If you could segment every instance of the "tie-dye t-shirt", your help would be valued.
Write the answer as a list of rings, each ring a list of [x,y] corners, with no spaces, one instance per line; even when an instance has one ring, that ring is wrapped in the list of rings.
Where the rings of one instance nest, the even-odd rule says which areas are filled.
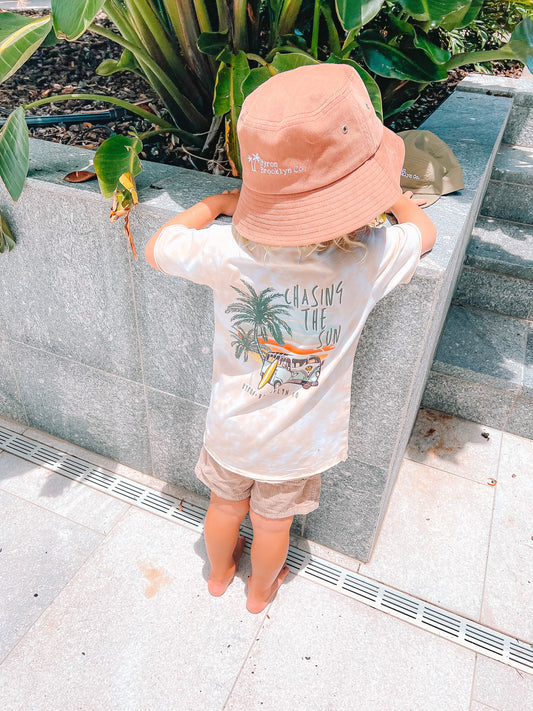
[[[153,253],[160,271],[212,287],[215,316],[213,383],[204,439],[205,448],[219,464],[241,475],[268,482],[296,479],[324,471],[347,457],[348,432],[353,360],[363,325],[373,306],[397,285],[409,282],[418,264],[421,248],[421,233],[413,223],[368,229],[361,238],[364,245],[349,253],[333,247],[307,256],[298,247],[266,248],[256,244],[252,251],[233,236],[231,225],[214,223],[204,230],[193,230],[180,225],[163,228]]]

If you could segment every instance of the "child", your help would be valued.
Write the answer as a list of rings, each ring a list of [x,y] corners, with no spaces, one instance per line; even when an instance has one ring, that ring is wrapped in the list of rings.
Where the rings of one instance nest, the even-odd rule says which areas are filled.
[[[275,75],[245,100],[237,127],[244,175],[242,189],[210,196],[172,219],[153,236],[146,248],[147,262],[163,272],[208,285],[214,290],[215,320],[213,386],[202,450],[195,474],[212,490],[205,522],[205,540],[211,567],[208,586],[211,595],[222,595],[233,579],[244,544],[238,528],[249,510],[254,533],[251,555],[252,573],[248,581],[247,609],[256,614],[266,607],[289,572],[285,564],[293,515],[308,513],[318,506],[321,473],[346,458],[353,357],[364,322],[375,303],[399,284],[409,282],[421,254],[433,248],[436,231],[432,222],[399,186],[404,152],[402,140],[383,126],[373,110],[366,88],[356,71],[348,65],[318,64]],[[374,217],[389,210],[400,224],[376,229],[367,226]],[[221,214],[233,216],[233,225],[212,223]]]

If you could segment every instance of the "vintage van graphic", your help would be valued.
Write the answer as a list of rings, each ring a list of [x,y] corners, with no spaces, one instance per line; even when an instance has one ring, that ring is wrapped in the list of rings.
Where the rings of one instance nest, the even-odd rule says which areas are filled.
[[[305,389],[312,387],[317,386],[321,369],[321,361],[319,357],[311,355],[307,357],[297,356],[293,356],[283,353],[270,351],[266,356],[261,369],[261,380],[258,387],[259,389],[263,387],[268,383],[275,388],[285,384],[295,384],[300,385]]]

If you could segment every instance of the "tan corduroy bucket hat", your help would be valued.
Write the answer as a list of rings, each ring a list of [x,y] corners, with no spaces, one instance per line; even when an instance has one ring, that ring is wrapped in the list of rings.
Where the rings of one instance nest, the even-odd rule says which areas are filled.
[[[398,133],[405,143],[405,158],[400,181],[403,189],[411,191],[419,197],[428,201],[421,207],[426,207],[434,203],[443,195],[451,193],[464,188],[463,172],[450,147],[435,134],[426,130],[409,130]]]
[[[401,195],[400,174],[403,165],[404,147],[402,140],[383,125],[375,113],[363,82],[353,67],[337,64],[319,64],[302,67],[275,75],[248,96],[243,105],[237,128],[243,172],[243,185],[233,220],[234,226],[242,236],[259,243],[282,246],[301,246],[333,239],[365,225],[392,206]]]

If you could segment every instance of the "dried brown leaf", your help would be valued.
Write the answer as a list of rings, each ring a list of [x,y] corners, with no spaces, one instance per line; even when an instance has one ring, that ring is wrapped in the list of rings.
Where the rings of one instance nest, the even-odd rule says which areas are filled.
[[[95,179],[97,177],[95,172],[87,171],[73,171],[65,176],[63,179],[64,181],[74,183],[79,183],[89,181]]]

